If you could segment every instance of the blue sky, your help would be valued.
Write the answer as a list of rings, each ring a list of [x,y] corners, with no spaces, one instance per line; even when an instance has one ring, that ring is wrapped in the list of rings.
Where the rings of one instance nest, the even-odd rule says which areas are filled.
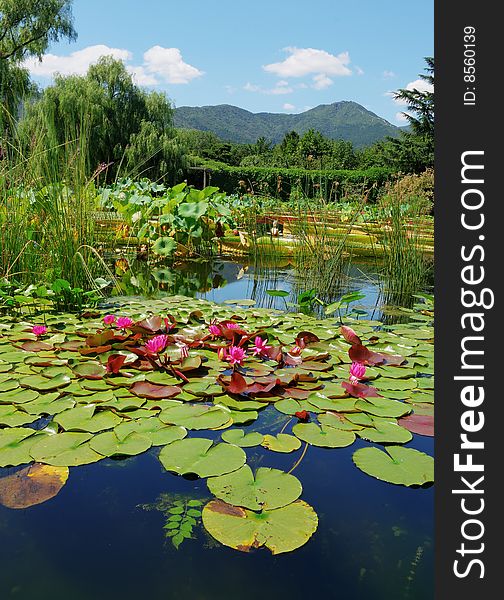
[[[417,75],[425,70],[423,57],[433,55],[433,0],[423,0],[413,3],[402,0],[314,0],[303,2],[296,0],[163,0],[74,0],[73,9],[78,39],[75,43],[62,42],[52,45],[42,63],[29,61],[27,65],[38,82],[47,86],[55,70],[62,73],[83,73],[100,54],[111,54],[124,60],[139,85],[166,92],[176,106],[191,105],[233,104],[254,112],[300,112],[317,105],[352,99],[396,125],[404,124],[398,115],[405,108],[393,101],[388,92],[405,87],[421,87]]]

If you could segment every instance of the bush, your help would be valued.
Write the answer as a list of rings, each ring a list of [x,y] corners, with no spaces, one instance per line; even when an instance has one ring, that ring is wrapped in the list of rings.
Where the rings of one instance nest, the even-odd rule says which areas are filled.
[[[423,173],[406,175],[402,177],[393,183],[386,186],[386,191],[379,200],[379,205],[386,209],[390,209],[390,207],[398,202],[400,204],[402,213],[411,216],[432,214],[434,209],[434,169],[426,169]]]

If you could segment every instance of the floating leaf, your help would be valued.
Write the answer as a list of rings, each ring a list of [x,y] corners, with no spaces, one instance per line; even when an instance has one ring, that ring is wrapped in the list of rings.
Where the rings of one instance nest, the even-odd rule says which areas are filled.
[[[134,432],[148,438],[153,446],[163,446],[186,437],[188,431],[184,428],[179,426],[166,425],[160,422],[157,417],[141,418],[134,421],[126,421],[115,427],[114,431],[117,437],[122,440]]]
[[[301,445],[300,440],[296,437],[288,434],[280,433],[275,436],[269,434],[265,435],[262,444],[265,448],[275,452],[285,453],[289,453],[299,449]]]
[[[0,467],[16,466],[28,463],[32,461],[29,451],[37,436],[35,436],[36,431],[28,428],[17,428],[14,427],[0,430]]]
[[[310,538],[317,528],[318,518],[311,506],[300,500],[278,509],[258,513],[228,504],[220,500],[212,500],[204,507],[202,517],[205,528],[216,540],[225,545],[243,552],[248,552],[253,548],[266,547],[274,554],[278,554],[292,551],[304,545]]]
[[[226,503],[256,511],[277,509],[287,505],[298,499],[302,492],[302,486],[297,478],[280,470],[269,468],[259,468],[254,475],[251,469],[247,464],[231,473],[222,476],[208,478],[207,484],[210,491],[218,498]]]
[[[74,374],[81,378],[95,380],[102,379],[106,375],[107,371],[105,367],[100,363],[93,361],[85,361],[87,362],[82,362],[76,365],[73,369]]]
[[[80,431],[94,433],[113,428],[121,422],[121,417],[108,410],[97,412],[95,413],[95,405],[88,405],[86,406],[78,406],[60,413],[54,417],[54,421],[60,425],[66,431]]]
[[[434,436],[434,416],[415,414],[414,414],[401,418],[398,422],[401,427],[403,427],[409,431],[417,434],[431,437]]]
[[[369,475],[387,482],[405,486],[420,485],[434,481],[434,462],[433,458],[414,449],[400,446],[389,446],[383,451],[373,447],[359,449],[353,455],[353,460],[356,466]]]
[[[104,457],[91,449],[89,445],[89,441],[93,435],[86,433],[57,433],[59,434],[49,435],[34,443],[30,450],[31,457],[38,462],[58,466],[77,466],[92,463],[102,459]]]
[[[399,444],[406,443],[412,439],[411,433],[404,428],[398,425],[396,421],[390,419],[371,417],[368,425],[364,425],[362,429],[358,430],[357,433],[360,437],[369,441],[377,443],[392,443]]]
[[[137,381],[130,387],[130,391],[136,395],[144,398],[155,399],[160,399],[171,398],[181,393],[181,388],[174,386],[155,385],[146,381]]]
[[[35,375],[22,378],[19,382],[21,386],[39,391],[49,391],[61,388],[67,386],[71,381],[69,376],[62,374],[49,379],[40,375]]]
[[[411,412],[411,406],[407,404],[389,399],[377,397],[377,398],[370,397],[363,400],[357,400],[355,404],[355,408],[367,413],[377,416],[382,417],[397,418],[405,415]]]
[[[236,445],[240,447],[251,447],[256,446],[261,444],[263,440],[263,435],[257,432],[253,432],[246,434],[243,429],[231,429],[221,433],[222,440],[228,443]]]
[[[198,404],[200,405],[183,404],[162,411],[158,418],[164,423],[182,426],[191,430],[196,430],[217,428],[227,423],[230,419],[229,413],[222,408],[218,407]]]
[[[133,432],[126,436],[121,438],[117,437],[115,433],[111,431],[94,436],[89,443],[90,447],[98,453],[108,457],[119,456],[131,456],[143,453],[150,448],[152,444],[150,440],[146,437],[137,433]]]
[[[165,469],[182,475],[193,474],[203,477],[222,475],[238,469],[244,465],[246,458],[244,451],[239,447],[229,444],[219,444],[213,445],[213,440],[202,438],[178,440],[164,447],[161,451],[159,458]]]
[[[69,467],[52,466],[40,464],[34,464],[13,474],[0,479],[0,503],[8,508],[15,509],[21,509],[30,507],[44,502],[56,496],[65,484],[69,475]]]
[[[293,428],[293,432],[298,438],[315,446],[335,448],[345,447],[351,445],[355,440],[355,434],[351,431],[340,430],[323,425],[319,427],[314,423],[298,423]]]

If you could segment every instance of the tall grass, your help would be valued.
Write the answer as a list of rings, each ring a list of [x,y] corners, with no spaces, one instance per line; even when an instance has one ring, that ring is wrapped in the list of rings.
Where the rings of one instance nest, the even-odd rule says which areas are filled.
[[[93,177],[89,177],[88,150],[89,133],[86,116],[82,115],[79,127],[74,131],[65,131],[66,144],[57,143],[56,126],[50,115],[43,115],[36,135],[29,136],[20,129],[13,128],[14,134],[7,140],[3,140],[4,157],[0,164],[0,277],[22,284],[54,281],[56,279],[65,279],[74,287],[90,288],[94,278],[103,272],[104,265],[93,247],[95,241],[93,216],[96,195]]]

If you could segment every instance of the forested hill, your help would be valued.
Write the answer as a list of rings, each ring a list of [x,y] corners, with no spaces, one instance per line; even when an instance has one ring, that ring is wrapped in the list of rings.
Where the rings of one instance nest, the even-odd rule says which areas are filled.
[[[398,137],[400,129],[357,103],[349,101],[342,101],[327,105],[321,105],[299,114],[253,113],[232,105],[225,105],[194,107],[183,106],[175,109],[174,121],[175,127],[211,131],[226,141],[241,143],[254,143],[262,136],[275,144],[280,142],[286,133],[294,130],[300,134],[310,129],[315,129],[330,139],[341,139],[351,141],[356,148],[367,146],[388,136]]]

